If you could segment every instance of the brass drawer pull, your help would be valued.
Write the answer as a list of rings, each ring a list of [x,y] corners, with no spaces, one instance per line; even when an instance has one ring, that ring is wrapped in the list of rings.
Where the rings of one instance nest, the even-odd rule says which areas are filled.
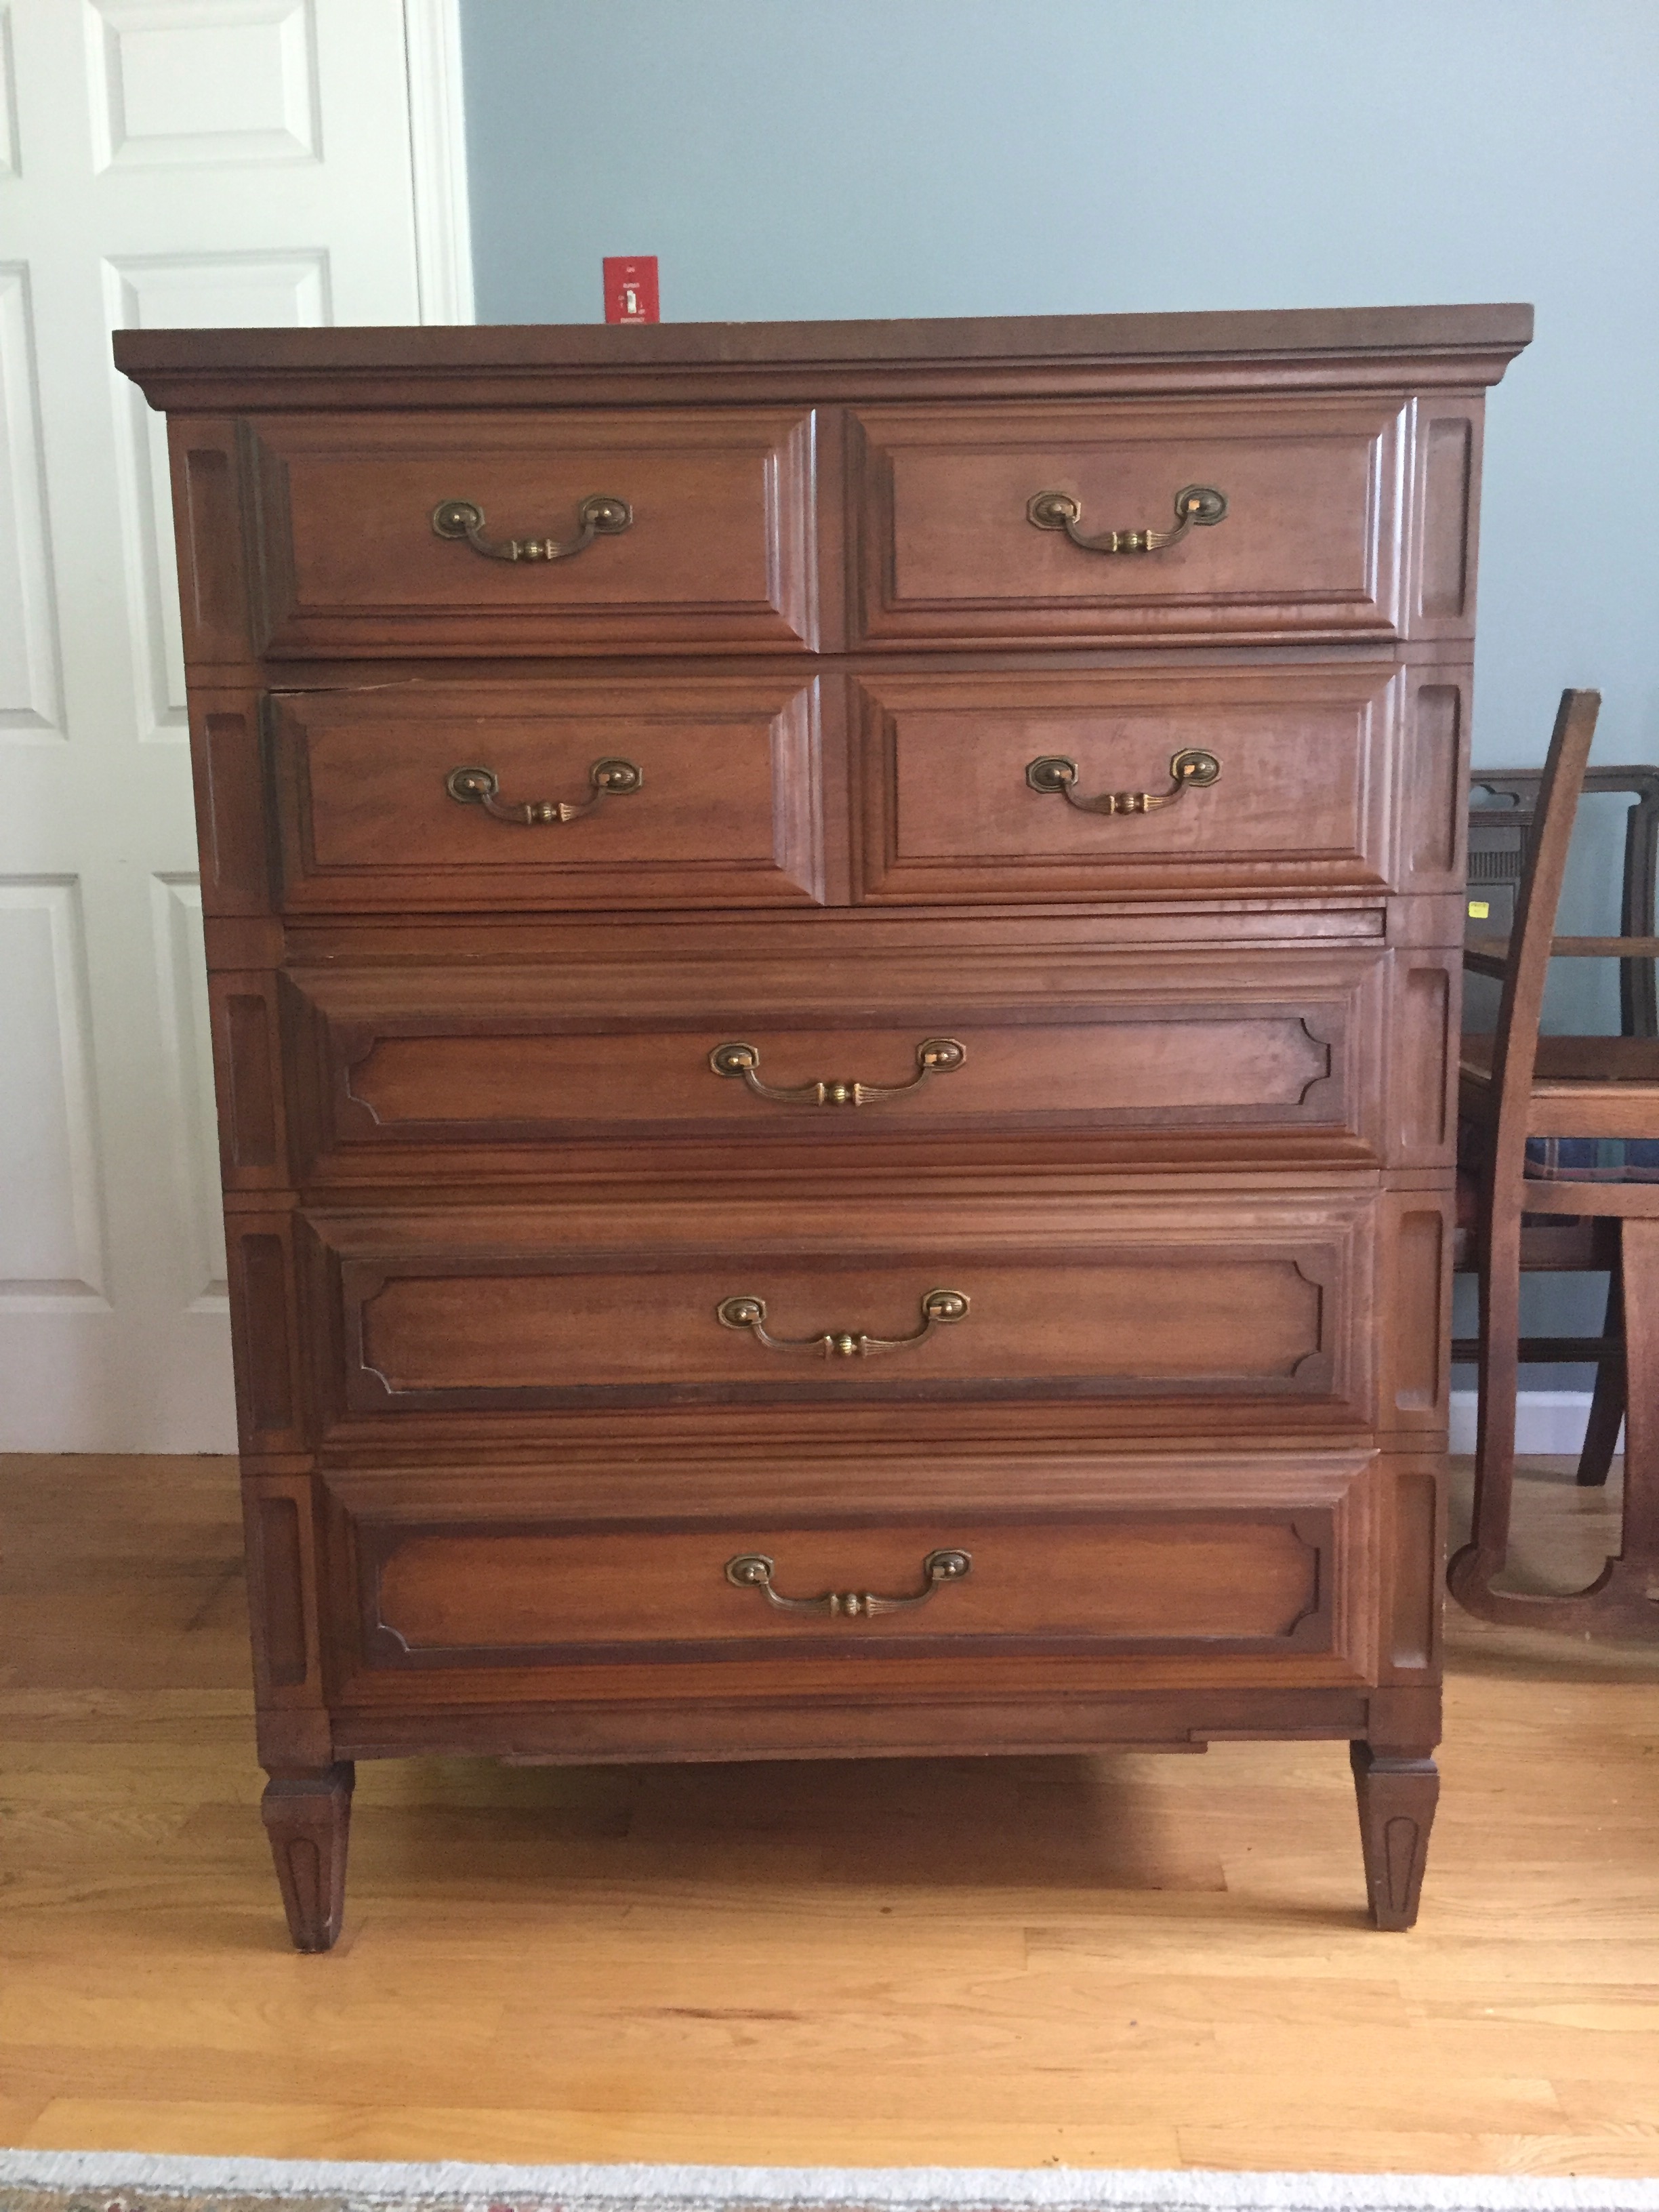
[[[1169,764],[1172,784],[1166,793],[1120,792],[1102,793],[1092,798],[1079,798],[1075,787],[1079,772],[1077,762],[1063,757],[1043,757],[1031,762],[1026,769],[1026,781],[1031,790],[1045,795],[1059,793],[1077,810],[1106,816],[1145,814],[1176,803],[1189,787],[1206,787],[1218,781],[1222,766],[1215,755],[1201,749],[1187,749],[1175,753]]]
[[[878,1086],[859,1083],[819,1081],[793,1087],[779,1087],[764,1083],[759,1076],[759,1048],[742,1041],[722,1043],[710,1053],[708,1064],[717,1075],[740,1079],[757,1097],[790,1105],[859,1107],[897,1097],[917,1089],[929,1075],[951,1073],[963,1066],[966,1055],[964,1045],[951,1037],[929,1037],[915,1047],[916,1074],[902,1084]]]
[[[965,1295],[945,1289],[933,1289],[921,1301],[921,1328],[908,1337],[886,1340],[860,1333],[828,1333],[805,1340],[781,1340],[769,1334],[764,1326],[767,1310],[764,1300],[750,1296],[731,1297],[720,1302],[716,1310],[717,1319],[727,1328],[749,1331],[764,1347],[782,1352],[814,1354],[825,1358],[861,1358],[914,1346],[925,1341],[938,1326],[958,1322],[968,1315],[970,1302]]]
[[[598,536],[620,534],[630,527],[634,518],[629,502],[614,495],[595,495],[582,501],[577,511],[580,527],[577,537],[562,543],[550,538],[490,540],[483,536],[485,515],[477,502],[461,499],[441,501],[431,514],[433,532],[446,539],[466,541],[475,552],[492,559],[510,562],[550,562],[572,557],[589,547]]]
[[[826,1614],[833,1618],[863,1619],[925,1604],[942,1583],[965,1579],[971,1571],[971,1554],[960,1549],[937,1549],[929,1553],[921,1563],[925,1586],[921,1591],[896,1598],[865,1592],[830,1593],[811,1599],[784,1597],[771,1586],[775,1562],[765,1554],[740,1555],[726,1562],[725,1578],[736,1587],[759,1589],[770,1607],[788,1612]]]
[[[1192,526],[1208,527],[1218,523],[1227,516],[1228,502],[1224,494],[1209,486],[1187,485],[1175,494],[1176,526],[1172,529],[1111,531],[1092,538],[1083,535],[1079,526],[1082,514],[1081,502],[1073,495],[1054,489],[1036,494],[1027,502],[1028,520],[1037,529],[1064,532],[1073,544],[1087,551],[1109,555],[1146,553],[1164,550],[1180,540]]]
[[[588,778],[592,794],[583,802],[502,802],[498,799],[499,782],[495,772],[485,767],[460,766],[449,772],[445,783],[449,796],[458,802],[479,805],[494,818],[522,826],[568,823],[592,811],[605,796],[624,797],[638,792],[642,785],[642,772],[635,763],[622,758],[602,758],[591,764]]]

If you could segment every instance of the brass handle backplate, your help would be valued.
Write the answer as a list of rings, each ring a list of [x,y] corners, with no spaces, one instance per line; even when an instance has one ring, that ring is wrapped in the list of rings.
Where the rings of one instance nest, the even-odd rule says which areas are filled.
[[[792,1598],[780,1595],[772,1585],[775,1561],[768,1555],[752,1554],[737,1556],[726,1564],[725,1577],[734,1587],[759,1589],[770,1606],[787,1612],[825,1614],[834,1618],[864,1619],[925,1604],[942,1583],[965,1579],[972,1570],[971,1554],[961,1549],[950,1548],[932,1550],[921,1562],[924,1586],[920,1591],[897,1597],[881,1596],[869,1592],[828,1593],[816,1598]]]
[[[915,1047],[915,1073],[902,1085],[873,1085],[855,1082],[819,1081],[793,1087],[775,1086],[763,1082],[759,1076],[760,1053],[753,1044],[734,1041],[718,1045],[709,1054],[709,1066],[720,1076],[741,1079],[751,1092],[763,1098],[789,1105],[860,1107],[912,1092],[931,1075],[951,1073],[965,1064],[965,1046],[951,1037],[929,1037]]]
[[[1176,753],[1169,763],[1172,785],[1167,792],[1114,792],[1085,798],[1077,795],[1078,763],[1064,757],[1042,757],[1029,763],[1024,776],[1030,788],[1046,796],[1058,793],[1079,811],[1103,815],[1145,814],[1176,803],[1189,787],[1206,787],[1218,781],[1222,767],[1216,755],[1201,749],[1185,749]]]
[[[1228,510],[1227,495],[1211,486],[1187,485],[1177,491],[1173,502],[1176,520],[1174,528],[1111,531],[1091,538],[1081,532],[1082,504],[1074,495],[1054,489],[1035,494],[1027,503],[1028,521],[1039,529],[1064,532],[1073,544],[1085,550],[1108,555],[1148,553],[1164,550],[1179,541],[1192,526],[1209,527],[1224,520]]]
[[[446,788],[451,799],[464,804],[477,805],[495,819],[525,827],[567,823],[592,811],[603,798],[629,796],[642,788],[642,773],[636,764],[622,758],[603,758],[592,763],[587,775],[592,794],[582,802],[532,801],[514,803],[499,799],[499,780],[490,769],[475,766],[456,767],[446,777]]]
[[[477,502],[462,499],[441,501],[431,514],[433,532],[446,539],[465,540],[475,552],[492,559],[510,562],[550,562],[572,557],[591,545],[598,536],[618,534],[630,528],[634,516],[629,502],[614,495],[597,495],[583,499],[578,509],[579,532],[573,539],[561,542],[551,538],[490,540],[483,536],[485,515]]]
[[[803,1340],[782,1340],[771,1335],[765,1328],[767,1308],[764,1300],[750,1295],[725,1298],[716,1308],[717,1318],[725,1328],[749,1332],[769,1350],[818,1356],[829,1359],[861,1358],[912,1347],[924,1342],[938,1327],[963,1320],[970,1310],[967,1296],[945,1289],[933,1289],[921,1300],[921,1328],[910,1336],[894,1340],[879,1339],[862,1333],[833,1332]]]

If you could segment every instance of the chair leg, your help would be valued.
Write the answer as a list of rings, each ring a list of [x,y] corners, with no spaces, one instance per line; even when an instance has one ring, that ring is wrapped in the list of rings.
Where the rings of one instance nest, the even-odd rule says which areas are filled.
[[[1470,1611],[1489,1619],[1503,1619],[1507,1601],[1491,1592],[1490,1583],[1503,1569],[1508,1553],[1512,1503],[1518,1364],[1521,1232],[1519,1203],[1494,1209],[1480,1267],[1478,1339],[1478,1422],[1472,1539],[1451,1560],[1448,1578],[1452,1595]]]
[[[1659,1219],[1626,1218],[1621,1224],[1627,1404],[1622,1547],[1612,1570],[1612,1585],[1620,1593],[1621,1615],[1632,1628],[1659,1634]]]
[[[1453,1560],[1449,1578],[1452,1593],[1472,1612],[1493,1621],[1619,1637],[1659,1636],[1659,1220],[1626,1217],[1620,1222],[1620,1273],[1626,1358],[1626,1449],[1622,1547],[1589,1588],[1571,1595],[1533,1596],[1493,1591],[1491,1583],[1503,1565],[1509,1530],[1510,1485],[1488,1497],[1484,1520],[1478,1467],[1475,1539]],[[1507,1431],[1513,1437],[1512,1385]],[[1482,1404],[1482,1440],[1487,1431]]]
[[[1601,1486],[1607,1483],[1626,1409],[1626,1372],[1621,1362],[1604,1359],[1598,1366],[1577,1478],[1579,1486]],[[1603,1336],[1609,1340],[1622,1340],[1624,1330],[1621,1263],[1610,1273]]]

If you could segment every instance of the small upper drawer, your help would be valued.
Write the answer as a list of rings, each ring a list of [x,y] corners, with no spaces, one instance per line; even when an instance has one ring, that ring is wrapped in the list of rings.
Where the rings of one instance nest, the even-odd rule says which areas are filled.
[[[815,688],[778,680],[681,678],[671,683],[553,681],[532,686],[389,685],[274,696],[269,705],[277,788],[283,905],[289,912],[481,908],[550,908],[812,905],[823,898],[823,812]]]
[[[868,640],[1170,641],[1212,635],[1263,642],[1305,637],[1389,638],[1397,631],[1402,416],[1396,404],[1367,400],[1297,400],[1273,405],[1195,403],[873,408],[863,410],[857,623]]]
[[[726,650],[733,647],[805,649],[812,628],[811,418],[796,411],[693,410],[668,411],[405,415],[258,419],[251,431],[257,502],[259,623],[264,648],[273,654]],[[440,533],[445,509],[465,506],[476,518],[472,535]],[[496,557],[483,547],[517,550],[519,557]]]
[[[1456,763],[1455,732],[1426,713],[1392,665],[1359,662],[1221,669],[1008,670],[923,677],[881,672],[862,678],[859,848],[854,896],[870,903],[1089,900],[1395,887],[1409,866],[1396,860],[1390,798],[1404,771],[1415,787],[1449,791]]]

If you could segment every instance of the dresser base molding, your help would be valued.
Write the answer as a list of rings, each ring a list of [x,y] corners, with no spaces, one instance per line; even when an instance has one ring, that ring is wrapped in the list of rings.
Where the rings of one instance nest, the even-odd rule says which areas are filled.
[[[574,1698],[522,1706],[459,1705],[385,1711],[343,1710],[332,1716],[331,1741],[336,1759],[465,1755],[568,1764],[712,1763],[832,1758],[1084,1754],[1111,1749],[1189,1750],[1213,1741],[1364,1741],[1391,1757],[1414,1756],[1439,1738],[1438,1689],[1378,1691],[1259,1686],[1225,1690],[1160,1691],[1089,1697],[1019,1695],[1002,1699],[829,1699],[789,1703],[744,1700],[583,1702]]]

